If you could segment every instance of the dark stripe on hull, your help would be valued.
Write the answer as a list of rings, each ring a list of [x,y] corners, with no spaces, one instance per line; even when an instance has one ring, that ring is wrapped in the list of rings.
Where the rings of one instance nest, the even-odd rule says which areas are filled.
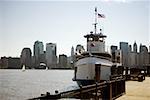
[[[95,83],[95,80],[76,80],[78,85],[87,86],[85,85],[90,85]]]

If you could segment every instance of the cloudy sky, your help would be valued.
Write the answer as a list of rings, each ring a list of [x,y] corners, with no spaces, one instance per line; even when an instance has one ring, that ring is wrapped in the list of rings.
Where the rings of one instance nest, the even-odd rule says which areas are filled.
[[[83,36],[90,32],[94,30],[93,24],[94,22],[94,8],[97,7],[98,11],[106,16],[104,19],[98,17],[98,28],[103,28],[103,34],[107,35],[106,41],[107,49],[108,49],[110,45],[119,45],[119,41],[129,42],[129,44],[133,44],[135,40],[139,47],[140,43],[150,46],[150,1],[148,0],[100,0],[94,1],[76,0],[78,1],[70,0],[65,1],[63,0],[57,0],[55,1],[49,0],[0,0],[0,57],[5,56],[20,57],[21,51],[24,47],[29,47],[33,52],[33,46],[35,41],[38,40],[43,42],[45,50],[46,43],[57,43],[57,54],[66,54],[69,56],[71,51],[71,47],[74,46],[74,47],[78,44],[82,44],[86,49],[86,40]]]

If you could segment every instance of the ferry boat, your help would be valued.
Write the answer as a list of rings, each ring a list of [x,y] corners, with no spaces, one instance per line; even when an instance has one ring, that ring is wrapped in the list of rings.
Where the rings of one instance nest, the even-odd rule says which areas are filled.
[[[73,81],[77,81],[78,85],[83,85],[81,86],[93,84],[96,82],[98,82],[110,80],[111,72],[111,68],[113,65],[112,61],[111,60],[111,54],[105,51],[105,39],[107,36],[102,34],[102,29],[100,29],[100,33],[97,32],[97,17],[98,13],[97,12],[97,8],[95,8],[95,18],[94,29],[95,33],[93,32],[89,32],[91,33],[84,36],[87,40],[87,51],[82,52],[80,55],[76,55],[76,60],[74,64],[74,68],[75,68]],[[101,17],[103,17],[102,14]]]

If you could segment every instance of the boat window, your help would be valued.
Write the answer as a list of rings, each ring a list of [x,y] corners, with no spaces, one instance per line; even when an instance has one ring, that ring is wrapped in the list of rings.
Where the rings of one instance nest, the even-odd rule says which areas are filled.
[[[94,39],[92,38],[88,38],[89,41],[92,41]]]
[[[99,41],[102,42],[103,42],[103,38],[99,38]]]
[[[96,37],[95,36],[94,41],[98,41],[99,39],[100,38]]]

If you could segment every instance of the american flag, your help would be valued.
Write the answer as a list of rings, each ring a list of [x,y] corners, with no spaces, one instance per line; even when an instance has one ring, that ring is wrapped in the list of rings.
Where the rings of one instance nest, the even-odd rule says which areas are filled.
[[[91,47],[94,47],[96,45],[93,43],[91,43]]]
[[[105,15],[103,14],[99,14],[98,12],[98,18],[105,18]]]

